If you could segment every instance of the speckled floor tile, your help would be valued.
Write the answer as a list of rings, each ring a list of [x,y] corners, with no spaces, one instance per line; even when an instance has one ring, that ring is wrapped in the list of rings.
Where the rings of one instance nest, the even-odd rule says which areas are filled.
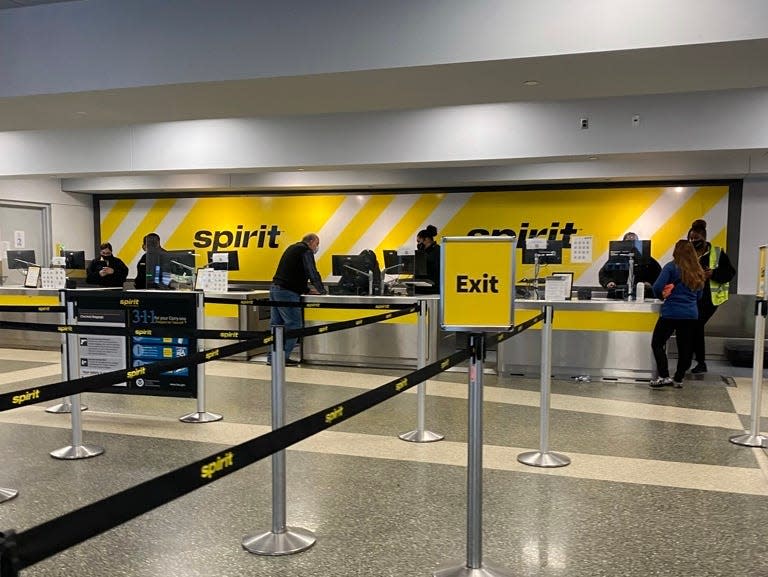
[[[530,468],[517,462],[517,452],[536,448],[539,440],[538,381],[485,375],[484,558],[522,577],[646,577],[650,576],[745,577],[768,575],[768,546],[759,528],[768,524],[768,457],[766,451],[735,446],[726,440],[742,426],[749,412],[750,380],[739,376],[736,387],[692,383],[681,390],[654,391],[641,384],[553,382],[550,449],[568,454],[573,464],[559,469]],[[269,458],[25,570],[20,577],[177,575],[215,577],[246,575],[281,577],[424,576],[447,561],[465,562],[466,484],[466,373],[445,373],[428,386],[426,426],[446,434],[447,441],[429,444],[404,443],[395,436],[416,426],[416,395],[401,395],[288,450],[288,524],[315,530],[319,542],[305,553],[283,557],[257,557],[240,547],[242,537],[271,527]],[[18,498],[0,504],[0,530],[31,526],[268,430],[270,419],[269,369],[257,363],[215,362],[210,365],[207,409],[224,414],[225,421],[203,425],[182,424],[178,417],[195,409],[195,400],[86,393],[85,441],[106,447],[105,455],[82,461],[57,461],[47,453],[69,443],[69,416],[45,414],[43,403],[0,414],[0,486],[19,489]],[[289,420],[332,405],[404,372],[306,367],[287,369],[286,403]],[[0,350],[0,360],[43,363],[35,367],[15,365],[9,373],[23,378],[2,391],[57,380],[59,354]],[[50,376],[30,374],[27,370],[49,370]]]

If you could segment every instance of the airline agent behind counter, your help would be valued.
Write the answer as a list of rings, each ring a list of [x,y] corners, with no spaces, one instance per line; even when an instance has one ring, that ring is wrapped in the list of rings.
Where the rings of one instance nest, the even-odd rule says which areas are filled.
[[[425,255],[426,265],[426,276],[425,280],[429,280],[433,285],[429,287],[416,287],[417,294],[438,294],[440,291],[440,245],[436,243],[435,238],[437,234],[437,227],[430,225],[418,233],[417,239],[421,238],[421,249]]]

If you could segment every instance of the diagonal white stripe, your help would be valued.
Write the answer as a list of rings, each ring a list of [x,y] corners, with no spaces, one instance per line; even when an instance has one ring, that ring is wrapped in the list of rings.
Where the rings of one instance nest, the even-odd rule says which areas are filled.
[[[438,231],[438,238],[436,239],[439,243],[439,238],[444,227],[469,200],[475,193],[447,193],[445,198],[432,212],[427,218],[424,224],[413,231],[409,238],[415,239],[419,231],[426,228],[430,224],[434,225]]]
[[[637,233],[641,239],[651,238],[660,228],[667,225],[667,219],[688,201],[699,189],[695,187],[686,187],[678,193],[673,186],[665,189],[658,199],[631,224],[625,232],[631,231]],[[595,286],[599,285],[598,272],[608,258],[607,246],[599,255],[593,255],[593,264],[576,279],[575,283],[586,286]],[[667,261],[658,261],[662,264]],[[683,237],[686,231],[682,231]]]
[[[365,205],[372,197],[369,195],[351,195],[346,197],[342,203],[332,216],[328,219],[323,227],[317,233],[320,238],[321,243],[317,254],[316,259],[322,256],[327,247],[331,246],[343,232],[346,226]]]
[[[726,227],[727,219],[728,196],[727,194],[702,217],[708,224],[708,237],[713,238],[719,234]],[[674,245],[661,257],[659,261],[662,265],[672,260]],[[686,238],[687,230],[682,233],[681,238]]]
[[[421,195],[417,194],[408,194],[406,195],[398,195],[386,208],[376,221],[376,226],[371,228],[356,242],[351,251],[352,255],[367,249],[373,249],[378,246],[413,205],[417,202]],[[400,247],[389,247],[395,249]]]

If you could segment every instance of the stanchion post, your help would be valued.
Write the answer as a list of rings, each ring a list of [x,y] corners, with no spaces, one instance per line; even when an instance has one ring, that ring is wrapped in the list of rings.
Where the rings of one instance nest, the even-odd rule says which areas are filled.
[[[69,397],[69,401],[71,405],[71,426],[72,430],[71,445],[53,451],[49,454],[56,459],[73,460],[94,457],[103,453],[104,449],[100,446],[83,444],[81,402],[80,394],[76,394]],[[72,367],[78,366],[77,350],[74,340],[77,335],[66,334],[65,349],[69,368],[67,379],[70,380]],[[74,302],[66,302],[66,324],[74,324]]]
[[[444,435],[425,429],[426,393],[426,381],[422,381],[417,386],[417,429],[398,435],[401,440],[412,442],[434,442],[444,439]],[[429,320],[427,310],[427,304],[425,298],[419,301],[419,306],[417,334],[417,368],[420,369],[426,366],[428,331],[427,326]]]
[[[768,448],[768,437],[760,434],[760,419],[762,403],[762,394],[766,316],[768,309],[768,301],[757,299],[755,305],[755,328],[751,401],[751,424],[749,433],[745,434],[735,435],[729,438],[730,442],[743,446]]]
[[[544,318],[541,334],[540,422],[540,447],[538,451],[526,452],[518,455],[517,460],[524,464],[539,467],[561,467],[570,464],[570,458],[565,455],[549,451],[549,425],[550,411],[551,361],[553,309],[553,305],[545,305],[542,310]]]
[[[62,380],[69,380],[70,377],[68,349],[66,334],[60,336],[61,343],[60,347],[61,355]],[[65,397],[61,403],[52,406],[45,409],[47,413],[62,414],[70,413],[72,408],[68,398]],[[66,306],[66,290],[59,290],[60,306]],[[60,324],[67,324],[65,312],[60,315]],[[81,404],[81,410],[87,410],[87,406]]]
[[[482,479],[483,473],[482,462],[483,440],[483,363],[485,356],[485,342],[483,334],[470,334],[470,347],[472,351],[469,368],[468,439],[467,496],[467,512],[466,563],[460,565],[448,564],[439,568],[433,573],[434,577],[510,577],[510,573],[494,565],[484,563],[482,559]]]
[[[253,554],[273,556],[293,554],[309,549],[317,541],[313,532],[302,528],[286,526],[286,475],[285,450],[272,454],[272,526],[271,530],[244,537],[242,541],[243,548]],[[285,326],[273,326],[273,349],[271,358],[272,394],[272,429],[275,430],[283,426],[285,421],[284,390],[285,363],[284,338]]]
[[[206,423],[218,421],[222,419],[222,415],[206,411],[205,363],[201,363],[197,368],[196,411],[178,418],[180,421],[188,423]],[[204,294],[201,290],[196,293],[196,328],[200,330],[204,329],[205,325]],[[203,339],[197,339],[197,352],[205,351],[205,343]]]

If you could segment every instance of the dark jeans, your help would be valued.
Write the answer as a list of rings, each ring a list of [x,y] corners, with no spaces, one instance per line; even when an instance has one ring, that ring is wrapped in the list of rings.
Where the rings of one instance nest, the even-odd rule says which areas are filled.
[[[299,307],[272,307],[271,311],[270,326],[281,325],[285,325],[285,331],[295,330],[302,327],[302,309]],[[273,284],[270,288],[270,300],[281,302],[300,302],[300,295],[290,290],[284,289]],[[297,342],[298,338],[286,338],[284,342],[284,348],[286,359],[287,359]],[[271,353],[267,356],[271,360]]]
[[[699,317],[696,323],[692,337],[693,354],[697,363],[705,363],[705,336],[704,332],[705,326],[709,319],[713,316],[718,307],[710,303],[706,303],[699,302]]]
[[[651,346],[658,369],[658,376],[664,378],[669,377],[669,370],[666,352],[666,345],[671,335],[675,332],[678,349],[678,361],[674,377],[675,381],[682,381],[685,373],[691,365],[693,355],[692,338],[697,323],[697,319],[672,319],[660,317],[655,326],[652,336]]]

